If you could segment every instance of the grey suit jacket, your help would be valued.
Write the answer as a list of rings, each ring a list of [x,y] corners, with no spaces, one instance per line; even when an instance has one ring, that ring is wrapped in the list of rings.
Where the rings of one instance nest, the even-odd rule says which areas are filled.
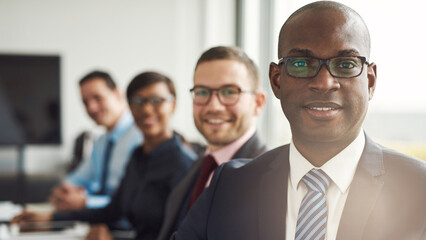
[[[170,194],[166,204],[164,220],[159,234],[156,240],[168,240],[177,226],[178,226],[181,220],[180,218],[186,214],[188,210],[188,201],[194,185],[199,173],[203,157],[204,156],[200,156],[190,169],[185,177],[175,188]],[[257,133],[255,133],[235,154],[232,158],[254,158],[263,153],[267,150],[266,146],[260,139]]]
[[[179,230],[172,238],[178,240],[193,240],[198,239],[221,240],[285,240],[286,225],[287,185],[289,169],[289,144],[263,154],[243,167],[237,160],[224,165],[217,169],[209,188],[203,193],[187,215]],[[422,161],[382,147],[366,137],[366,145],[357,168],[342,215],[337,234],[337,239],[346,240],[406,240],[426,240],[426,164]]]

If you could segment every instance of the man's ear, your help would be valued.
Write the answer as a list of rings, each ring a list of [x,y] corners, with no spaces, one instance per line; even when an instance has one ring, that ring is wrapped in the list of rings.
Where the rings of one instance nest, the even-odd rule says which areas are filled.
[[[172,112],[174,113],[176,108],[176,99],[173,99],[172,104],[172,108],[173,108]]]
[[[121,91],[117,88],[116,88],[112,90],[115,96],[119,99],[125,99],[125,97],[124,93],[120,92]]]
[[[255,110],[254,112],[256,116],[260,115],[266,103],[266,96],[265,92],[261,91],[255,93]]]
[[[377,67],[375,63],[370,63],[372,64],[368,65],[367,72],[368,83],[369,99],[370,100],[372,99],[375,91],[377,78]]]
[[[280,99],[280,91],[281,85],[280,87],[281,82],[280,77],[280,71],[279,67],[276,63],[272,62],[271,61],[269,68],[269,77],[272,90],[276,98]]]

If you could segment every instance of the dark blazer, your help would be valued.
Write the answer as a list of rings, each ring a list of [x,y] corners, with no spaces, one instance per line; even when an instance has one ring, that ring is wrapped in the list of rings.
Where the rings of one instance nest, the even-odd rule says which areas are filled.
[[[169,196],[166,206],[165,214],[163,223],[159,234],[156,240],[168,240],[177,227],[185,216],[188,211],[189,198],[197,178],[199,174],[203,156],[200,156],[198,160],[193,165],[185,177],[175,188]],[[264,143],[260,139],[257,133],[255,133],[235,154],[232,158],[253,158],[265,152],[267,149]]]
[[[172,238],[176,240],[191,240],[198,239],[221,240],[285,240],[286,225],[287,185],[289,169],[289,144],[263,154],[244,166],[238,161],[233,161],[218,168],[209,187],[191,209],[178,231]],[[338,230],[337,239],[342,240],[426,240],[426,164],[422,161],[380,146],[366,136],[366,144],[351,185]]]
[[[195,154],[188,152],[178,134],[174,134],[172,138],[162,143],[154,149],[148,154],[144,153],[141,146],[137,147],[134,151],[127,167],[126,172],[117,191],[114,195],[110,203],[104,208],[92,209],[84,209],[79,211],[57,212],[53,215],[53,220],[75,220],[86,221],[92,223],[109,223],[114,222],[123,216],[130,222],[136,232],[136,239],[143,240],[152,240],[156,238],[162,222],[164,214],[164,206],[168,196],[173,188],[176,186],[185,175],[196,157]]]

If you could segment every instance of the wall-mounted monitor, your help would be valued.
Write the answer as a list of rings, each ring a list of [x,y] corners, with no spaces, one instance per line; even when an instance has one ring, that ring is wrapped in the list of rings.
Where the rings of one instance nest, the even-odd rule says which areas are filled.
[[[0,54],[0,145],[54,144],[61,144],[61,120],[60,87],[60,57],[51,55],[38,55],[4,54]]]

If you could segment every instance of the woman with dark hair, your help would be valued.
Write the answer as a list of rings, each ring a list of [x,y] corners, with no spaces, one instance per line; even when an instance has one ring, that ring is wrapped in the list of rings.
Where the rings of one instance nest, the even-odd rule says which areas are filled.
[[[73,220],[86,221],[92,224],[102,224],[92,226],[87,237],[88,240],[112,239],[106,224],[113,222],[124,216],[132,225],[136,232],[136,239],[148,240],[155,239],[162,222],[165,202],[170,192],[186,173],[195,158],[195,154],[187,150],[182,137],[171,129],[169,123],[176,106],[176,92],[172,81],[164,75],[154,72],[145,72],[138,75],[132,80],[127,89],[127,98],[136,124],[145,136],[143,145],[135,149],[130,160],[124,177],[119,188],[108,205],[104,208],[65,212],[56,212],[52,214],[41,216],[37,214],[26,212],[15,218],[15,221],[54,220]]]

